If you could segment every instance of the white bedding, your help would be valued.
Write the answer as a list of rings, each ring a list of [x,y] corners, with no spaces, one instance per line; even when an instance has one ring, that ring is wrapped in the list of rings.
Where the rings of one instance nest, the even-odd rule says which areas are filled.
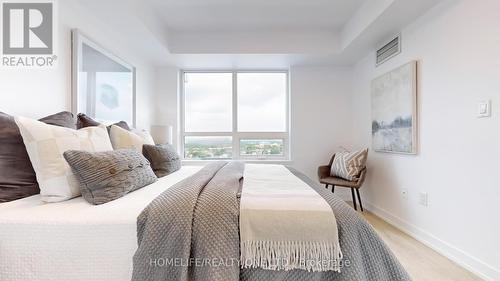
[[[38,195],[7,203],[0,204],[0,281],[47,281],[52,280],[63,281],[122,281],[131,279],[133,255],[137,248],[136,231],[136,218],[147,205],[162,192],[181,180],[197,172],[202,167],[186,166],[180,170],[159,180],[153,184],[131,193],[120,199],[101,205],[95,206],[88,203],[81,197],[58,203],[43,203]]]

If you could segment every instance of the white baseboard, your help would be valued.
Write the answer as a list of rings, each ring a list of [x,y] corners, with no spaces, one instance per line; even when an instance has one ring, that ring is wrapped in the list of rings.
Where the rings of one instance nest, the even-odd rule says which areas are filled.
[[[456,247],[442,240],[414,225],[405,221],[398,217],[391,214],[383,209],[376,206],[370,203],[364,203],[365,208],[390,224],[422,243],[429,247],[473,273],[485,280],[500,280],[500,271]]]

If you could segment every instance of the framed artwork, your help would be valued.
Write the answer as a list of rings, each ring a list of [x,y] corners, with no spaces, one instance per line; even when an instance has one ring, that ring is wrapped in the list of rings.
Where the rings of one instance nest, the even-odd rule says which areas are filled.
[[[120,121],[125,121],[129,124],[135,127],[136,123],[136,88],[135,67],[134,67],[106,50],[75,29],[72,32],[72,109],[73,113],[83,113],[104,124],[111,124]]]
[[[372,133],[372,146],[375,151],[382,152],[408,154],[417,154],[417,61],[411,61],[411,62],[389,72],[373,80],[371,86]]]

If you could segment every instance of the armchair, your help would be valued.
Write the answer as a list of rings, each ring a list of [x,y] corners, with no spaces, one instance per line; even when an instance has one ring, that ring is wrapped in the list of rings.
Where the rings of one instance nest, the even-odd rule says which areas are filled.
[[[325,184],[325,188],[328,188],[330,184],[332,187],[332,194],[335,190],[335,186],[350,188],[353,202],[353,206],[356,211],[357,209],[356,196],[357,194],[357,198],[360,206],[360,208],[363,213],[363,208],[359,191],[365,180],[366,174],[366,167],[360,172],[359,178],[355,181],[349,181],[345,179],[337,177],[331,176],[330,171],[331,171],[331,167],[335,157],[335,153],[331,159],[328,165],[320,166],[318,169],[318,177],[321,184]],[[356,195],[355,194],[356,189]]]

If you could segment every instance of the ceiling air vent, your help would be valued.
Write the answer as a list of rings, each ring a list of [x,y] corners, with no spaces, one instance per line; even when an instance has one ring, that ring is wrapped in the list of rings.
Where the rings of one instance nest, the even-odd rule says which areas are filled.
[[[384,45],[384,46],[377,50],[376,55],[376,65],[378,66],[380,65],[391,58],[397,55],[401,52],[401,38],[399,35],[393,39],[388,43]]]

